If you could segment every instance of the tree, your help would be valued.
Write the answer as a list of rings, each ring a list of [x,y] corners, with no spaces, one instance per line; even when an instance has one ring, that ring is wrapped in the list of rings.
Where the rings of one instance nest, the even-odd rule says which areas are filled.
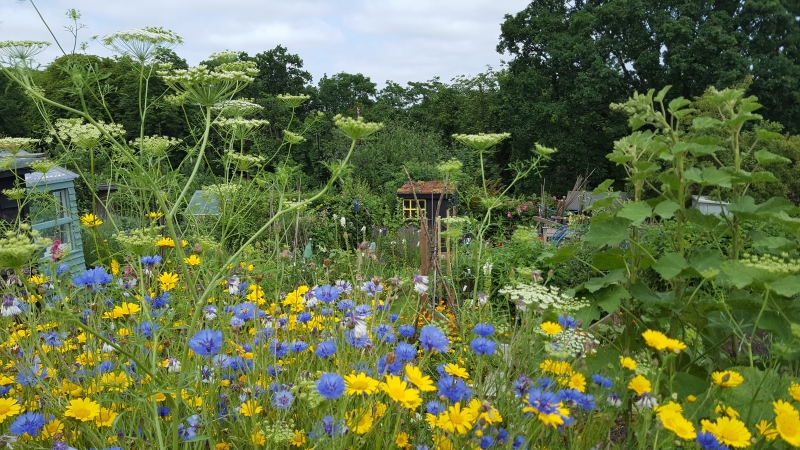
[[[768,119],[783,123],[791,133],[797,125],[796,114],[800,114],[798,40],[798,28],[794,17],[800,14],[799,6],[786,1],[756,0],[699,1],[681,0],[592,0],[586,1],[541,0],[532,3],[517,15],[507,15],[502,27],[498,51],[512,54],[507,77],[500,78],[503,101],[502,124],[513,135],[511,159],[521,158],[536,141],[559,149],[550,166],[548,180],[555,179],[559,193],[571,187],[576,170],[594,169],[597,179],[614,176],[615,171],[604,158],[614,140],[626,134],[624,119],[608,109],[608,104],[624,100],[635,91],[643,92],[653,86],[673,85],[670,95],[689,98],[701,95],[708,86],[727,87],[739,82],[749,74],[768,74],[754,80],[752,94],[761,95]]]
[[[354,116],[375,104],[375,98],[377,94],[376,84],[367,77],[361,74],[350,74],[343,71],[330,77],[326,75],[319,81],[317,95],[312,105],[322,111],[335,114],[339,113]]]

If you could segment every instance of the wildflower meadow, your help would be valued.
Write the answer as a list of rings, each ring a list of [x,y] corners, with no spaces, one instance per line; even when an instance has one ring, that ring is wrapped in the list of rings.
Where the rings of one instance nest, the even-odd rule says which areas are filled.
[[[608,157],[624,175],[624,199],[609,179],[593,191],[602,198],[564,223],[571,236],[559,242],[540,239],[533,216],[549,207],[548,196],[522,198],[516,186],[546,169],[558,147],[537,144],[505,169],[510,175],[498,186],[486,168],[495,148],[511,137],[509,133],[455,134],[451,138],[470,159],[470,173],[458,158],[440,162],[435,177],[461,194],[462,211],[428,221],[419,201],[411,208],[381,205],[377,197],[344,195],[363,144],[384,132],[384,124],[364,117],[304,112],[310,96],[300,93],[276,95],[283,122],[276,149],[255,152],[252,143],[270,122],[255,116],[265,107],[240,95],[259,71],[235,51],[212,54],[207,64],[177,69],[158,55],[183,41],[168,29],[149,27],[115,33],[99,39],[129,65],[139,91],[131,104],[140,128],[127,130],[102,110],[112,93],[98,65],[76,59],[61,68],[66,98],[37,85],[35,55],[51,44],[43,41],[0,41],[0,70],[40,112],[44,131],[40,137],[0,139],[4,168],[16,178],[16,187],[2,192],[21,212],[6,224],[0,244],[2,283],[0,323],[0,446],[18,449],[517,449],[800,449],[800,219],[798,207],[781,196],[758,201],[750,194],[759,186],[775,180],[769,168],[789,161],[761,145],[782,136],[762,125],[758,99],[737,88],[712,89],[693,101],[654,89],[608,106],[629,119],[630,135],[616,141]],[[74,216],[83,249],[57,232],[35,229],[37,204],[51,202],[56,229],[69,214],[53,195],[33,195],[19,171],[22,158],[42,150],[50,156],[29,164],[45,178],[58,164],[74,171],[89,193]],[[318,163],[327,180],[315,186],[306,185],[293,157],[324,120],[333,122],[339,152]],[[150,134],[149,116],[166,104],[181,112],[192,132],[186,138]],[[728,198],[723,214],[703,214],[691,202],[699,194]],[[87,256],[85,268],[66,262],[76,250]]]

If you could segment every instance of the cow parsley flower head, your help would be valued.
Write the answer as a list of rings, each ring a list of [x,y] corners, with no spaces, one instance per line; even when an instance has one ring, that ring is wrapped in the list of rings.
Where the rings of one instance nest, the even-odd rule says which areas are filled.
[[[378,131],[384,127],[383,123],[364,122],[362,117],[356,119],[345,117],[341,115],[336,115],[334,118],[334,124],[349,137],[354,140],[361,139],[366,137]]]
[[[27,63],[32,57],[41,52],[51,45],[51,42],[26,40],[16,41],[6,40],[8,41],[0,41],[0,63],[6,64],[13,66],[18,64],[27,65]]]
[[[481,133],[472,135],[464,134],[454,134],[453,138],[465,145],[481,153],[485,152],[485,151],[504,140],[510,137],[510,133],[485,134]]]
[[[172,48],[179,44],[183,43],[182,38],[178,35],[170,30],[165,29],[161,27],[143,27],[145,28],[120,31],[105,36],[100,40],[105,46],[116,52],[130,57],[138,61],[143,64],[152,60],[156,54],[157,49],[162,48]]]
[[[284,94],[280,94],[276,97],[290,108],[296,108],[309,99],[311,97],[307,95],[296,95]]]

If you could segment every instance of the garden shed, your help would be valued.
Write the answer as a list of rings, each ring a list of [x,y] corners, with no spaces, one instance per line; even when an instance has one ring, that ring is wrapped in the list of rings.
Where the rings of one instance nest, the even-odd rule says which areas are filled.
[[[431,181],[417,181],[405,183],[397,192],[397,196],[401,204],[404,220],[419,220],[419,213],[421,210],[428,220],[428,225],[431,229],[434,224],[433,219],[438,211],[438,217],[455,216],[458,201],[455,184],[451,183],[447,184],[442,180],[435,180]],[[415,195],[419,204],[415,203]]]
[[[32,154],[24,151],[20,151],[15,154],[6,151],[0,153],[0,160],[4,163],[0,174],[0,220],[11,222],[15,221],[20,213],[18,209],[18,202],[1,193],[4,190],[16,188],[18,184],[18,180],[23,180],[25,175],[34,171],[29,166],[29,164],[42,158],[44,154]],[[22,215],[27,215],[27,206],[23,206]]]

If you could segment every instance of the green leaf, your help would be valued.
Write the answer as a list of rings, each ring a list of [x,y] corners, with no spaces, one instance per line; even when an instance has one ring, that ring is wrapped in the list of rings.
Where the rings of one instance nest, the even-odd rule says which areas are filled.
[[[698,117],[693,119],[692,127],[697,130],[705,129],[714,127],[723,124],[720,120],[710,117]]]
[[[547,256],[543,255],[540,261],[548,265],[553,265],[562,264],[572,259],[578,246],[576,245],[569,246],[560,246],[557,251],[553,254]]]
[[[740,172],[735,172],[731,175],[734,182],[741,183],[748,183],[771,182],[778,182],[779,180],[770,172],[765,171],[755,172],[751,173],[743,170],[738,171]]]
[[[589,280],[582,284],[582,287],[592,293],[596,292],[601,289],[610,285],[615,284],[625,279],[624,273],[623,269],[620,269],[612,271],[603,277],[597,277]]]
[[[690,258],[690,267],[696,271],[698,275],[706,279],[714,279],[720,272],[720,266],[725,260],[718,251],[705,249],[698,252]]]
[[[752,245],[756,248],[772,250],[785,250],[794,249],[795,244],[784,237],[768,236],[755,240]]]
[[[678,275],[685,269],[690,266],[683,256],[677,253],[672,252],[670,253],[666,253],[654,264],[653,269],[661,275],[666,280],[670,280]]]
[[[599,270],[608,270],[625,269],[625,263],[623,251],[619,248],[612,248],[605,251],[599,252],[594,255],[592,259],[592,265]]]
[[[685,398],[689,395],[693,395],[698,396],[706,390],[709,386],[709,380],[701,378],[685,372],[677,372],[674,376],[672,385],[679,398]]]
[[[673,201],[668,199],[661,202],[654,208],[654,213],[663,218],[668,219],[674,216],[674,212],[678,210],[680,207],[677,203]]]
[[[594,201],[590,207],[586,208],[587,211],[593,211],[611,206],[617,201],[619,197],[619,193],[614,192],[604,197]]]
[[[684,179],[689,182],[698,183],[702,183],[702,173],[699,168],[693,167],[684,171]]]
[[[594,189],[592,193],[595,195],[606,193],[607,193],[610,188],[613,184],[614,180],[610,179],[606,179],[599,185]]]
[[[614,219],[598,223],[592,223],[589,233],[583,236],[583,240],[593,247],[599,248],[607,245],[611,246],[619,244],[628,238],[630,221],[624,218],[616,217]]]
[[[678,97],[669,102],[668,107],[668,111],[674,115],[676,111],[680,110],[682,108],[692,103],[683,97]]]
[[[762,129],[756,129],[756,135],[759,140],[772,140],[783,139],[783,135],[779,133]]]
[[[639,225],[646,219],[650,218],[652,211],[651,207],[646,202],[637,202],[627,203],[618,211],[617,216],[628,219],[632,222],[632,225]]]
[[[721,187],[730,188],[731,186],[731,176],[727,173],[714,167],[707,167],[702,170],[702,185],[707,186],[717,186]]]
[[[699,157],[711,155],[720,150],[724,150],[724,148],[718,145],[707,145],[694,142],[689,145],[689,152],[693,154],[695,157]]]
[[[767,285],[768,288],[777,294],[786,297],[791,297],[799,293],[800,293],[800,277],[793,275],[783,277],[780,279]]]
[[[653,97],[654,102],[658,103],[662,102],[665,96],[672,86],[670,85],[665,85],[658,93],[654,98]]]
[[[759,164],[763,165],[781,163],[789,163],[792,161],[790,159],[773,153],[763,149],[755,152],[754,154]]]
[[[654,306],[661,306],[668,307],[674,304],[674,294],[672,291],[664,293],[661,293],[654,291],[649,287],[641,282],[637,282],[630,286],[630,292],[633,297],[634,298],[647,305]]]
[[[618,309],[623,299],[630,298],[630,295],[623,285],[612,285],[604,288],[595,295],[596,304],[607,313],[612,313]]]

